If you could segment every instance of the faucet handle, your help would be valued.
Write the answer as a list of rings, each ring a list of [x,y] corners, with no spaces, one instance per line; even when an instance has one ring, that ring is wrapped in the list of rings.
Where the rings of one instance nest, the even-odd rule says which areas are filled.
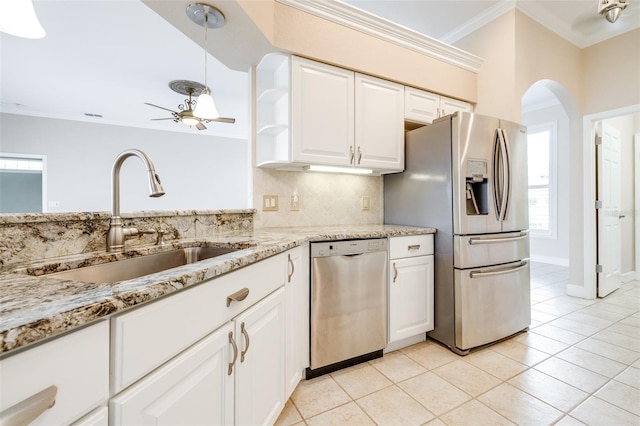
[[[147,234],[155,234],[158,232],[155,229],[151,228],[144,230],[140,230],[138,231],[138,235]]]
[[[161,229],[157,231],[157,236],[156,245],[161,245],[165,244],[164,240],[163,239],[164,235],[166,235],[170,234],[170,231],[166,231],[162,229]]]

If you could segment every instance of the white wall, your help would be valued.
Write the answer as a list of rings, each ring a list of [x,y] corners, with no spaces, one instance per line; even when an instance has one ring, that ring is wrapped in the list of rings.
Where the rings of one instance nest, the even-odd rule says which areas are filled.
[[[544,262],[568,266],[569,262],[569,165],[570,161],[569,152],[569,120],[561,105],[557,104],[546,108],[522,112],[522,123],[527,126],[553,122],[557,122],[557,232],[557,236],[553,238],[536,237],[531,234],[530,241],[530,254],[532,259]]]
[[[0,114],[0,152],[47,155],[47,189],[49,201],[59,201],[59,208],[48,208],[49,212],[111,211],[111,170],[114,160],[121,151],[134,148],[142,150],[150,156],[161,179],[166,195],[160,198],[149,198],[145,165],[137,158],[126,159],[121,171],[121,211],[244,208],[249,207],[249,161],[247,140],[224,138],[204,135],[174,132],[9,114]]]

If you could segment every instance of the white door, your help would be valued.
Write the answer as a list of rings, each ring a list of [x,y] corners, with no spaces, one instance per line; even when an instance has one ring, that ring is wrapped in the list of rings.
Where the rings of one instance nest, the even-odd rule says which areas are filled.
[[[603,297],[619,288],[621,284],[620,274],[621,264],[621,248],[622,244],[620,211],[621,207],[621,176],[620,135],[619,130],[602,123],[601,132],[602,142],[597,151],[598,171],[597,175],[598,199],[602,202],[602,206],[598,211],[598,262],[602,267],[602,272],[598,274],[598,297]]]
[[[297,57],[293,57],[291,75],[291,121],[292,155],[294,162],[317,164],[349,166],[352,157],[354,130],[354,72]]]
[[[236,425],[269,425],[274,424],[285,403],[285,358],[284,289],[281,288],[236,318],[236,341],[240,355],[235,368],[236,382],[236,396],[235,405]]]
[[[360,167],[402,171],[404,167],[404,86],[395,83],[356,73],[355,82],[355,166]]]

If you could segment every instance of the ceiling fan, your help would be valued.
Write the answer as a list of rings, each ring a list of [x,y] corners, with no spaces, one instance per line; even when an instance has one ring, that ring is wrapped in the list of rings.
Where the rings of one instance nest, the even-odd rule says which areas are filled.
[[[199,130],[205,130],[206,126],[202,123],[216,122],[231,123],[235,123],[235,118],[220,117],[213,119],[205,119],[194,116],[194,112],[196,101],[192,98],[199,96],[206,88],[206,86],[198,82],[186,80],[174,80],[169,83],[169,87],[175,92],[189,96],[185,99],[184,104],[178,105],[179,112],[164,107],[149,103],[144,104],[171,112],[172,117],[151,119],[154,120],[172,120],[176,122],[181,122],[191,127],[195,127]]]

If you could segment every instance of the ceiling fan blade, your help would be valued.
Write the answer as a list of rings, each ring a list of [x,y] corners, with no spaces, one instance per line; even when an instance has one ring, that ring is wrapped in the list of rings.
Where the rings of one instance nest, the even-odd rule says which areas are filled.
[[[174,120],[176,119],[171,117],[169,118],[160,118],[150,119],[155,121],[164,120]]]
[[[168,111],[174,113],[176,113],[176,111],[171,110],[167,108],[162,107],[154,104],[148,103],[145,102],[144,104],[151,106]]]
[[[235,118],[219,117],[219,118],[208,120],[209,121],[226,123],[230,123],[232,124],[236,122]]]
[[[207,127],[203,125],[203,124],[199,122],[200,123],[197,123],[195,127],[199,130],[205,130],[206,128]]]

